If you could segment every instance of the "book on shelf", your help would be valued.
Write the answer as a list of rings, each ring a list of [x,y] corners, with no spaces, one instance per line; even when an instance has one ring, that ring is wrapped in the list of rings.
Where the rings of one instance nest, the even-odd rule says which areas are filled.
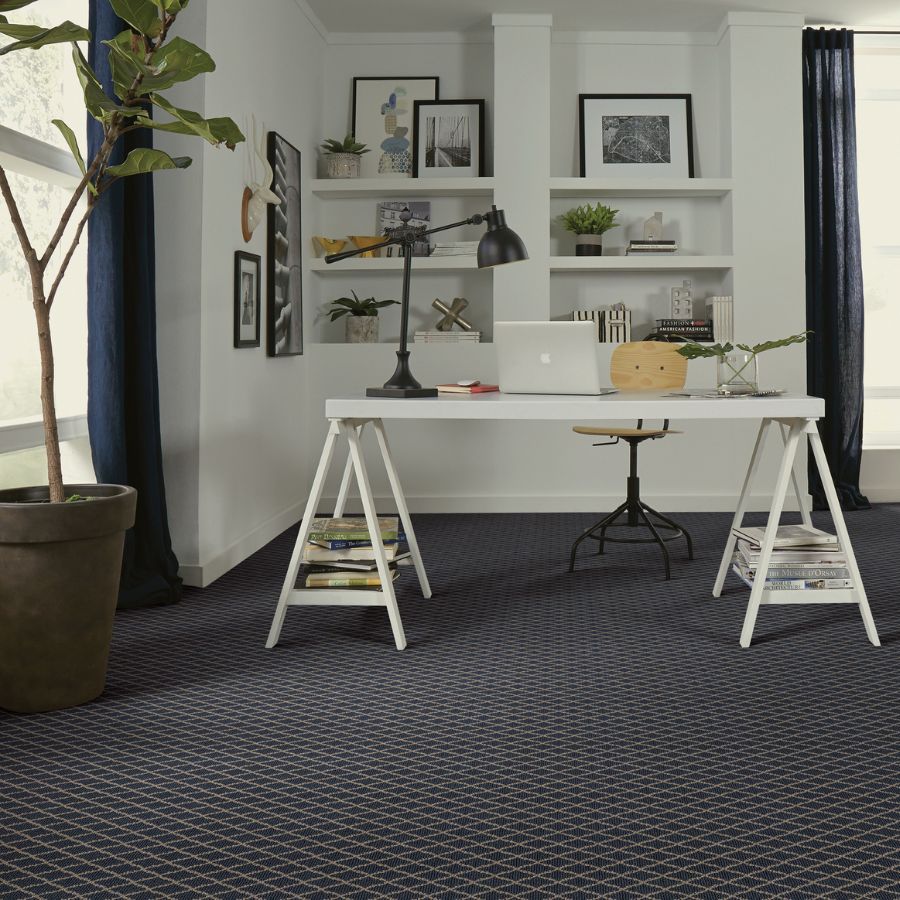
[[[709,320],[703,319],[693,319],[661,318],[655,319],[657,327],[687,327],[692,326],[706,328],[710,325]]]
[[[371,545],[339,549],[329,549],[307,541],[304,547],[302,561],[306,563],[333,564],[331,563],[358,561],[374,561],[373,550]],[[385,558],[390,562],[403,558],[409,552],[400,550],[401,545],[393,543],[384,545]]]
[[[347,540],[341,539],[334,540],[322,539],[311,540],[308,542],[327,549],[345,549],[357,547],[371,547],[372,543],[368,538],[362,539]],[[386,546],[405,541],[405,534],[399,530],[397,539],[382,540],[382,544]]]
[[[450,393],[469,394],[495,392],[499,392],[499,386],[495,385],[481,384],[464,386],[457,384],[438,384],[436,386],[439,393]]]
[[[830,579],[826,578],[814,579],[785,579],[768,577],[764,586],[766,590],[816,590],[853,589],[853,583],[851,579],[847,578]],[[752,588],[754,584],[754,579],[748,576],[735,564],[732,569],[743,582]]]
[[[435,331],[416,331],[414,334],[414,342],[419,343],[480,343],[481,335],[481,331]]]
[[[734,340],[733,300],[732,296],[715,296],[708,299],[706,303],[707,313],[713,324],[713,332],[717,342],[729,342]]]
[[[361,516],[333,518],[313,518],[307,540],[312,541],[354,540],[361,541],[371,541],[371,537],[365,517]],[[397,541],[399,533],[399,516],[386,516],[377,518],[381,541]]]
[[[364,572],[339,572],[312,570],[306,576],[304,583],[307,588],[375,588],[383,586],[379,573]],[[391,569],[391,579],[395,581],[399,574],[399,570]]]
[[[819,547],[813,546],[802,547],[798,546],[773,550],[770,560],[770,565],[782,566],[795,565],[847,566],[847,560],[846,555],[839,551],[829,549],[827,544]],[[761,555],[761,548],[738,538],[737,545],[737,551],[744,560],[751,566],[757,566]]]
[[[370,572],[377,571],[377,564],[374,557],[368,559],[348,560],[337,559],[331,560],[304,561],[303,565],[309,570],[339,572],[347,571],[358,572]],[[394,555],[392,559],[388,559],[388,566],[393,569],[401,562],[406,563],[411,557],[410,551],[406,549]]]
[[[814,527],[801,524],[778,525],[773,548],[780,549],[795,547],[814,546],[822,549],[839,550],[839,543],[836,536]],[[734,534],[740,539],[757,548],[761,547],[762,541],[765,535],[766,527],[744,526],[733,528]]]
[[[767,578],[774,579],[844,579],[852,577],[847,564],[795,563],[786,563],[782,561],[777,561],[769,566],[767,573]],[[758,569],[758,561],[752,562],[745,559],[741,554],[736,552],[733,561],[747,577],[753,578]]]

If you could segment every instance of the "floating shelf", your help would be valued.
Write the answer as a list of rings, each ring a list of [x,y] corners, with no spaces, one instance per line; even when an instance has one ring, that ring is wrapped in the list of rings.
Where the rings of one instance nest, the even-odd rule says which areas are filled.
[[[685,178],[675,179],[649,178],[581,178],[560,177],[549,179],[549,192],[552,197],[721,197],[731,192],[733,188],[733,179],[707,179]]]
[[[337,275],[364,272],[399,272],[403,266],[403,259],[399,257],[380,258],[348,259],[327,265],[324,258],[310,259],[309,267],[311,272]],[[475,256],[443,257],[439,258],[423,257],[415,257],[412,264],[413,274],[424,271],[437,272],[444,272],[464,270],[478,271]]]
[[[314,179],[310,181],[310,189],[313,194],[325,198],[341,198],[346,199],[376,197],[390,198],[395,197],[403,198],[422,196],[491,196],[494,191],[494,178],[444,178],[402,178]]]
[[[550,272],[616,271],[634,271],[699,270],[703,269],[726,270],[733,267],[735,259],[731,256],[671,256],[647,258],[643,256],[622,256],[581,257],[573,256],[555,256],[550,258]]]

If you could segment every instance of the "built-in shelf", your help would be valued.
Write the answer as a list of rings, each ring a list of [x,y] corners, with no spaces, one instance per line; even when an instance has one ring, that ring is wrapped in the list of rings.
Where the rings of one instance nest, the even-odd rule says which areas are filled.
[[[352,258],[328,265],[323,258],[311,259],[309,265],[310,271],[319,273],[337,275],[362,272],[399,272],[402,268],[404,260],[400,257],[391,257],[387,258]],[[417,257],[413,259],[412,267],[414,273],[425,271],[436,272],[446,272],[464,270],[478,271],[475,256],[463,257]]]
[[[464,178],[442,177],[440,178],[399,178],[315,179],[310,181],[310,189],[314,195],[325,198],[341,198],[346,199],[375,197],[384,198],[397,197],[402,198],[422,196],[492,196],[494,189],[494,178]]]
[[[734,266],[733,256],[716,255],[700,256],[680,256],[676,255],[648,258],[644,256],[626,256],[599,256],[595,257],[555,256],[550,258],[550,272],[618,271],[639,271],[692,270],[713,269],[711,270],[727,270]]]
[[[712,197],[727,195],[733,188],[733,179],[693,178],[667,179],[659,178],[586,178],[556,177],[549,179],[549,191],[551,197]]]

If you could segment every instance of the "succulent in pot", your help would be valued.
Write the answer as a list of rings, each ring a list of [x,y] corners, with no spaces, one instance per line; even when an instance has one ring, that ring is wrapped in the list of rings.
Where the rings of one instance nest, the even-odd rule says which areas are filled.
[[[588,204],[575,207],[556,217],[556,221],[566,230],[576,234],[576,256],[589,256],[602,255],[602,235],[619,224],[614,220],[619,211],[598,202],[594,207]]]
[[[71,151],[81,175],[45,249],[37,247],[26,226],[11,182],[0,162],[0,194],[27,265],[31,285],[30,300],[35,313],[41,366],[40,392],[49,485],[0,491],[0,707],[15,712],[36,712],[69,707],[94,699],[103,690],[120,578],[125,531],[134,524],[137,497],[134,488],[120,485],[65,485],[63,478],[54,388],[54,359],[50,311],[88,220],[111,186],[128,177],[190,166],[191,159],[148,148],[133,149],[116,165],[111,155],[125,133],[146,127],[200,137],[232,149],[245,138],[231,118],[208,118],[174,106],[159,90],[216,69],[211,56],[185,39],[168,40],[172,29],[188,0],[108,0],[111,7],[128,25],[120,34],[107,42],[113,85],[108,94],[77,43],[92,40],[89,30],[69,21],[53,27],[13,23],[0,14],[0,33],[14,39],[0,49],[0,74],[5,54],[57,44],[70,44],[87,112],[102,128],[102,142],[92,158],[84,159],[74,130],[60,119],[53,121]],[[0,0],[0,12],[6,14],[31,5],[35,0]],[[155,119],[148,116],[151,106],[167,115]]]
[[[361,155],[370,151],[365,144],[357,142],[352,134],[348,133],[343,140],[327,139],[320,145],[325,152],[326,173],[328,178],[345,178],[360,177],[360,160]]]
[[[400,304],[398,300],[386,300],[378,301],[373,297],[360,300],[355,291],[351,291],[352,298],[342,297],[332,302],[331,307],[327,312],[332,322],[336,321],[340,318],[346,317],[346,342],[351,343],[373,343],[378,341],[378,316],[379,310],[388,306]]]

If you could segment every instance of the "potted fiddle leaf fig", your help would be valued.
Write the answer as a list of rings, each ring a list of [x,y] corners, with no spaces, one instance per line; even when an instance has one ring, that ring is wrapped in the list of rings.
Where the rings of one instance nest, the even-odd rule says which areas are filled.
[[[351,343],[373,343],[378,341],[378,316],[379,310],[388,306],[399,304],[398,300],[388,300],[376,301],[374,296],[361,300],[355,292],[351,290],[352,298],[342,297],[332,302],[330,309],[326,311],[332,322],[346,316],[346,342]]]
[[[614,220],[619,211],[598,202],[595,206],[585,204],[571,209],[556,218],[557,222],[566,230],[576,234],[576,256],[602,255],[602,235],[619,224]]]
[[[40,392],[48,470],[48,486],[0,491],[0,707],[13,712],[37,712],[74,706],[97,697],[103,690],[120,576],[124,536],[135,520],[136,494],[132,487],[116,485],[66,485],[63,478],[54,390],[54,364],[51,311],[69,264],[90,217],[113,185],[134,175],[186,168],[192,160],[155,149],[133,149],[121,163],[113,163],[112,153],[125,133],[142,127],[201,137],[212,144],[233,147],[245,138],[230,118],[206,119],[194,112],[176,107],[162,91],[215,69],[213,59],[199,47],[170,33],[190,0],[107,0],[113,10],[129,27],[107,42],[114,91],[107,94],[77,43],[92,38],[88,30],[69,21],[54,27],[9,23],[6,14],[30,5],[36,0],[0,0],[0,33],[14,39],[0,49],[0,78],[3,72],[3,55],[69,42],[87,113],[100,125],[103,140],[93,157],[85,160],[72,127],[55,119],[82,175],[58,221],[51,223],[52,236],[46,247],[36,247],[26,227],[6,170],[0,164],[0,194],[28,268],[41,362]],[[152,106],[165,114],[164,120],[149,117]]]
[[[346,178],[359,177],[361,168],[361,155],[370,151],[365,144],[357,142],[352,134],[347,134],[342,141],[335,139],[327,139],[320,145],[324,151],[327,178]]]

